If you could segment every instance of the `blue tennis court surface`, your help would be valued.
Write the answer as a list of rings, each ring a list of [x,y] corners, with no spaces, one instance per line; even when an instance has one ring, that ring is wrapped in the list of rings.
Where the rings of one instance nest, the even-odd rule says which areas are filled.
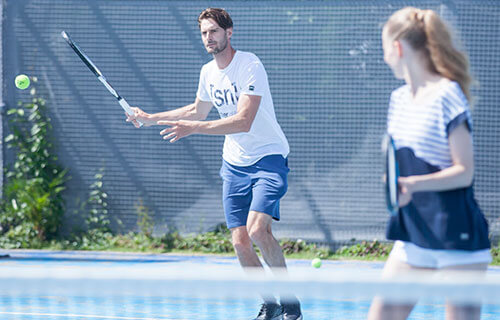
[[[161,296],[155,293],[143,295],[144,289],[141,283],[137,283],[137,295],[134,291],[125,295],[101,294],[108,288],[89,288],[84,280],[75,279],[71,285],[76,287],[75,294],[44,294],[44,287],[48,284],[42,281],[34,284],[40,286],[35,294],[20,292],[13,294],[0,293],[0,319],[141,319],[192,319],[207,320],[230,319],[251,319],[256,316],[261,301],[258,297],[239,299],[237,294],[222,299],[210,296],[210,288],[205,288],[206,292],[201,298],[196,291],[189,294],[179,291],[178,295]],[[145,254],[82,252],[55,252],[28,250],[16,251],[1,251],[0,254],[9,254],[10,258],[0,259],[0,273],[15,270],[20,273],[41,270],[78,270],[84,273],[91,273],[99,270],[137,272],[143,273],[163,271],[170,272],[176,268],[185,268],[201,274],[209,270],[223,273],[229,270],[241,270],[235,257],[195,256],[164,254]],[[297,292],[302,304],[304,319],[309,320],[336,319],[365,319],[371,300],[344,299],[337,301],[327,296],[320,299],[307,297],[307,292]],[[324,261],[320,272],[325,272],[342,269],[362,273],[380,271],[384,263],[377,262]],[[444,319],[444,303],[431,304],[419,303],[409,319]],[[309,270],[313,273],[318,271],[310,266],[310,260],[288,260],[289,272]],[[500,305],[484,305],[482,319],[500,319]],[[500,273],[500,268],[490,266],[489,273]]]

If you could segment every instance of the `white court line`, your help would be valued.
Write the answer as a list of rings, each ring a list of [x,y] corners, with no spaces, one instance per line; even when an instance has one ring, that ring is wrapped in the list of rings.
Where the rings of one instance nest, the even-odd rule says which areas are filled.
[[[73,317],[88,318],[108,319],[127,320],[155,320],[170,319],[174,319],[172,318],[146,318],[128,317],[110,316],[90,315],[68,314],[63,314],[41,313],[34,313],[12,312],[1,312],[0,310],[0,314],[11,315],[37,316],[43,316],[60,317],[75,318]]]

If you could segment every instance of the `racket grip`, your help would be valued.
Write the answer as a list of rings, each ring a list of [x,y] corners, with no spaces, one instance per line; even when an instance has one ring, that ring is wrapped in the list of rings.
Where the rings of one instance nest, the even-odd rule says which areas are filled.
[[[124,110],[124,111],[130,115],[134,115],[134,113],[127,101],[124,99],[122,98],[118,100],[119,103]],[[137,120],[136,120],[140,127],[142,127],[143,123]]]

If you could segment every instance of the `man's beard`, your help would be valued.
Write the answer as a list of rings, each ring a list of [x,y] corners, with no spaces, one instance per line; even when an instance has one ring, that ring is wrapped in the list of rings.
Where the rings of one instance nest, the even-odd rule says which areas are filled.
[[[228,42],[226,37],[222,43],[221,41],[221,44],[214,47],[212,52],[209,53],[213,54],[217,54],[223,51],[227,48]]]

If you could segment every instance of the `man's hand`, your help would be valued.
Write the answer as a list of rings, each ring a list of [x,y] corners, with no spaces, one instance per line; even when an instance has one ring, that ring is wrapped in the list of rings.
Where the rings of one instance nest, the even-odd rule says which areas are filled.
[[[198,121],[182,120],[176,121],[158,121],[157,124],[160,125],[165,125],[169,127],[161,131],[159,135],[162,135],[164,140],[170,139],[170,142],[173,143],[196,132],[198,128],[199,123]]]
[[[142,123],[143,123],[144,126],[150,126],[155,123],[150,121],[150,114],[147,113],[137,107],[131,107],[134,113],[133,115],[128,115],[130,114],[126,113],[125,114],[127,118],[126,121],[128,122],[132,122],[136,128],[140,128],[140,123],[139,125],[138,121]]]

